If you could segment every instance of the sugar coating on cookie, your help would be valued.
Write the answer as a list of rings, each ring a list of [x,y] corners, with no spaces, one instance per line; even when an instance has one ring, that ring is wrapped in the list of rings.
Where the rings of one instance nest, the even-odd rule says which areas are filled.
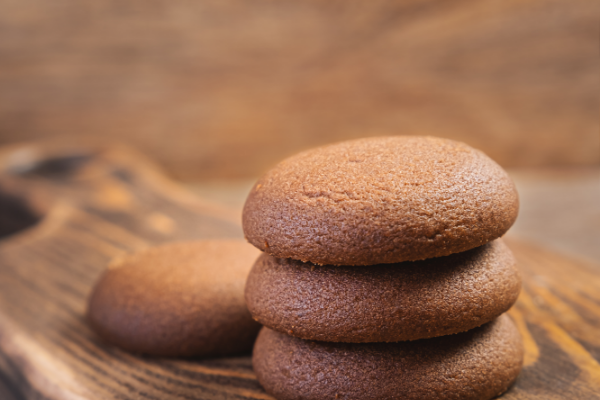
[[[113,263],[98,281],[89,300],[87,316],[94,331],[106,341],[128,351],[151,355],[175,357],[204,357],[236,354],[250,351],[260,326],[251,317],[246,307],[243,295],[244,285],[249,271],[260,252],[242,240],[206,240],[201,241],[167,244],[133,254]]]
[[[268,393],[280,400],[363,399],[383,400],[390,399],[424,400],[435,399],[488,400],[506,391],[516,379],[522,366],[524,352],[520,334],[508,316],[503,315],[491,323],[464,333],[410,342],[354,344],[307,341],[296,338],[265,328],[259,334],[253,352],[253,367],[259,381]]]
[[[520,292],[521,280],[513,255],[500,238],[483,246],[453,255],[419,261],[377,265],[367,268],[359,266],[319,266],[294,260],[277,258],[264,254],[258,258],[248,277],[245,292],[246,302],[251,313],[258,322],[272,329],[304,339],[324,341],[360,343],[365,342],[390,342],[428,338],[463,332],[489,322],[508,310],[515,302]]]
[[[504,170],[483,153],[459,142],[431,137],[399,136],[361,139],[339,143],[307,151],[288,158],[266,173],[252,188],[243,209],[243,230],[248,241],[265,252],[274,256],[331,265],[369,265],[419,260],[461,252],[484,244],[503,235],[514,222],[518,212],[518,197],[513,183]]]

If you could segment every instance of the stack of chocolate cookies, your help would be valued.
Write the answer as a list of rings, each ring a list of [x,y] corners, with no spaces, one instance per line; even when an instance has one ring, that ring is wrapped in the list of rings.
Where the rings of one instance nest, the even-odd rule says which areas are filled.
[[[461,143],[430,137],[386,137],[350,141],[311,150],[284,160],[256,183],[245,203],[242,228],[248,241],[263,251],[249,275],[245,291],[246,303],[253,317],[264,326],[254,346],[253,365],[258,378],[267,392],[280,399],[490,399],[509,389],[522,367],[523,351],[520,335],[510,318],[503,314],[515,303],[521,284],[513,256],[500,238],[517,218],[518,197],[512,181],[498,165],[482,153]]]

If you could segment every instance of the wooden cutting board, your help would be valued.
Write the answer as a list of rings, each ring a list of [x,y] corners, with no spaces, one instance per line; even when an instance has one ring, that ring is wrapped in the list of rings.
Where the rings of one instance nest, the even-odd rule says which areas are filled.
[[[21,145],[0,150],[0,324],[0,399],[271,399],[256,381],[249,356],[206,360],[157,359],[135,356],[102,343],[89,328],[83,317],[87,297],[95,281],[110,259],[158,243],[182,239],[242,237],[238,213],[199,200],[166,179],[152,165],[133,152],[118,148],[63,147],[47,145]],[[525,282],[518,303],[510,312],[522,333],[526,347],[525,366],[515,386],[502,399],[600,399],[600,269],[511,239],[508,243],[517,257]]]

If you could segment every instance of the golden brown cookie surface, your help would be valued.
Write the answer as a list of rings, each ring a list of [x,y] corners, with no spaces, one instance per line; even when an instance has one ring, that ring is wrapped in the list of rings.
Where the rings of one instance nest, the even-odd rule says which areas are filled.
[[[246,277],[259,252],[247,243],[233,240],[212,240],[169,244],[149,249],[129,256],[112,265],[98,281],[90,298],[88,309],[88,318],[95,331],[105,340],[126,350],[150,355],[186,357],[199,356],[219,356],[249,351],[260,327],[251,317],[245,305],[243,294]]]
[[[256,247],[274,256],[331,265],[369,265],[418,260],[461,252],[484,244],[503,235],[514,222],[518,211],[518,198],[514,185],[503,169],[482,153],[464,144],[450,140],[428,137],[397,136],[363,139],[339,143],[307,151],[287,159],[268,172],[255,184],[244,206],[243,225],[245,236]]]
[[[379,400],[394,399],[421,400],[439,399],[488,400],[506,391],[515,380],[520,371],[523,361],[523,347],[520,335],[509,316],[503,315],[496,320],[479,328],[459,334],[410,342],[354,344],[306,341],[263,328],[258,336],[253,353],[253,366],[259,381],[268,393],[280,400],[368,399]]]
[[[463,332],[489,322],[508,310],[517,299],[522,283],[511,252],[500,238],[483,246],[453,255],[419,261],[363,267],[321,266],[288,259],[280,259],[264,254],[256,262],[248,277],[246,288],[246,302],[253,317],[262,324],[274,330],[305,339],[324,341],[357,343],[372,342],[392,342],[428,338]]]

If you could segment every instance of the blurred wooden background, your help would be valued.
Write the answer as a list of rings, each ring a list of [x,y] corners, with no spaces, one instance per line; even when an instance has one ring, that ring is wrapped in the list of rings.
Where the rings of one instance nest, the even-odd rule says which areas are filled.
[[[177,178],[189,180],[254,177],[284,157],[305,148],[344,139],[374,135],[428,134],[461,140],[481,149],[506,167],[588,166],[600,163],[600,137],[598,133],[598,3],[590,0],[396,1],[255,0],[149,1],[0,0],[0,144],[31,139],[113,141],[125,142],[149,154]]]

